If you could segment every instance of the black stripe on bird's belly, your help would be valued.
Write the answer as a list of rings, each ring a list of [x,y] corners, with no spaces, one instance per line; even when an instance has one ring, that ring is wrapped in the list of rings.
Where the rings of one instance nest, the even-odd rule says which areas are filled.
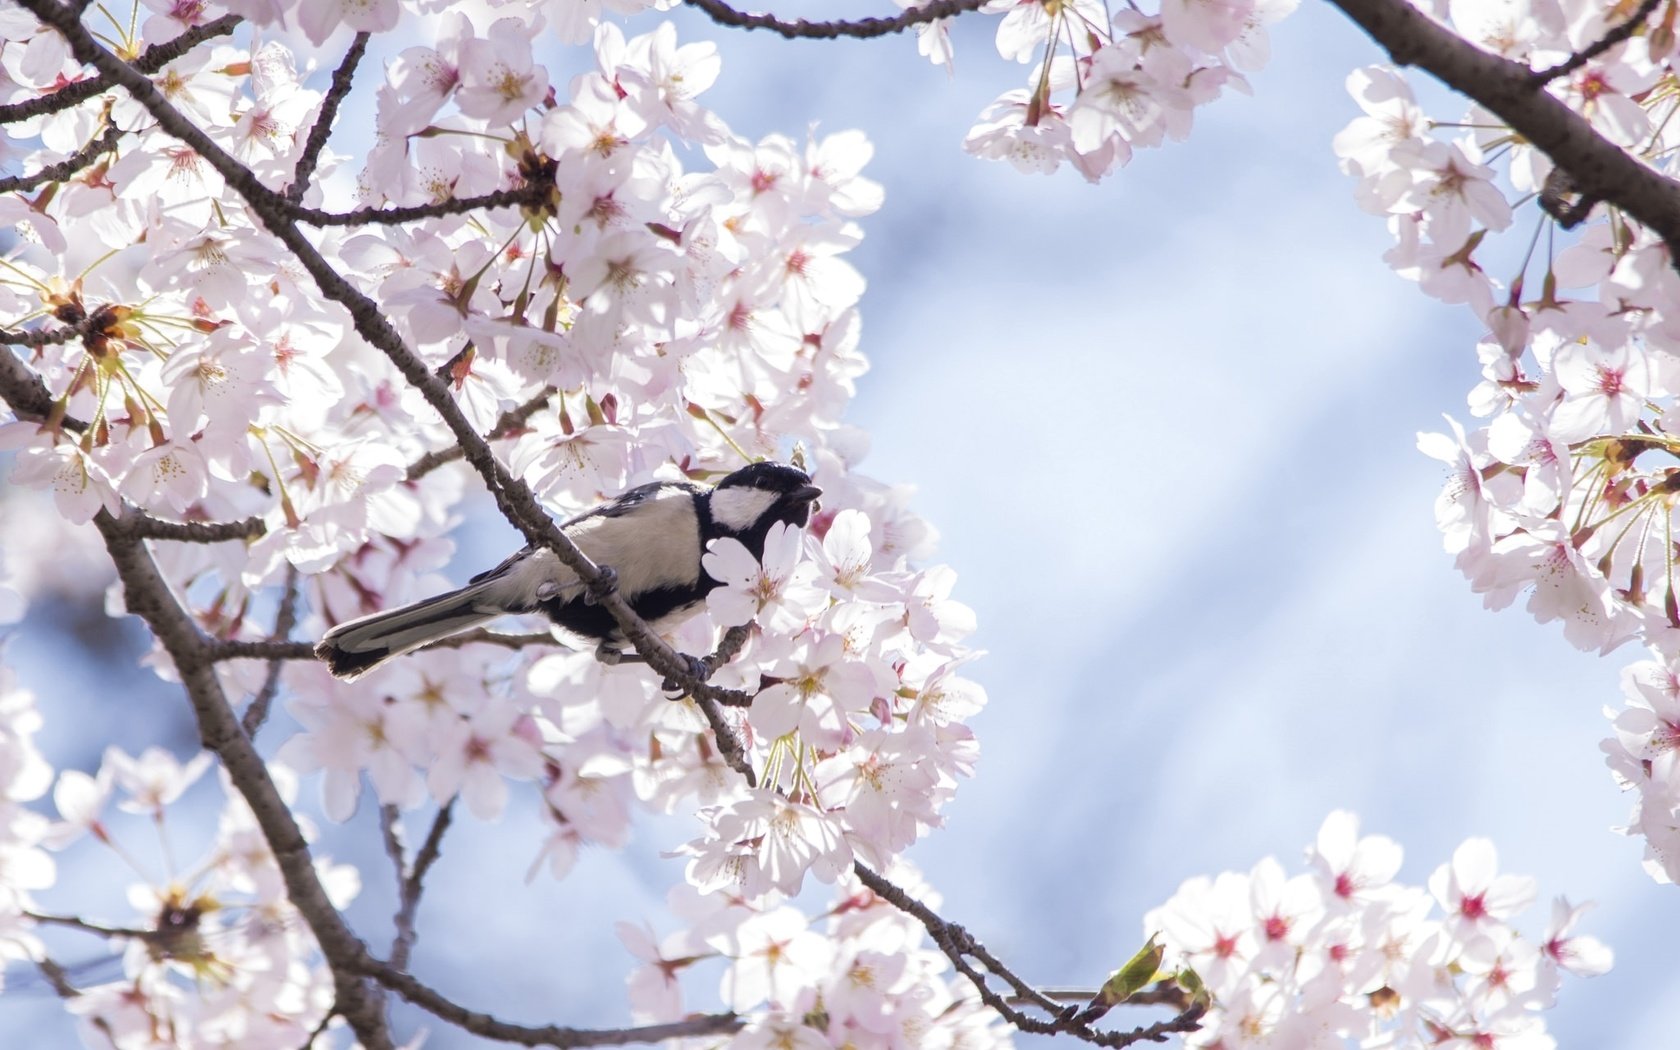
[[[604,607],[578,596],[569,600],[551,599],[539,605],[539,609],[556,624],[569,632],[598,641],[604,640],[618,633],[618,624]],[[716,581],[705,579],[700,584],[671,588],[660,588],[644,592],[633,597],[626,596],[631,606],[644,621],[654,623],[687,607],[698,607],[709,591],[718,585]]]

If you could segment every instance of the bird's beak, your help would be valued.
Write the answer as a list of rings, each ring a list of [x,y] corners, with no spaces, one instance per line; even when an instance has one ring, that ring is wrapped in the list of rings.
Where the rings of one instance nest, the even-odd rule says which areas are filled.
[[[799,503],[810,503],[814,504],[821,495],[823,490],[814,485],[805,485],[789,493],[788,498],[790,502]]]

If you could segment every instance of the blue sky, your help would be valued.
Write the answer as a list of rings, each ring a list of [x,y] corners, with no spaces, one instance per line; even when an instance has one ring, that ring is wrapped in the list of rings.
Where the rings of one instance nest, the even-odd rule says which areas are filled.
[[[704,100],[743,135],[863,127],[878,146],[869,173],[888,194],[852,259],[867,279],[864,348],[873,361],[850,418],[872,434],[870,474],[919,486],[918,507],[943,533],[939,556],[961,574],[956,596],[977,609],[986,657],[972,668],[992,702],[975,724],[984,750],[979,774],[948,811],[948,828],[910,853],[945,896],[945,910],[1033,981],[1093,986],[1139,944],[1139,917],[1194,874],[1246,868],[1270,853],[1292,868],[1328,811],[1347,807],[1407,848],[1403,878],[1419,883],[1469,835],[1494,838],[1504,870],[1539,876],[1543,892],[1600,902],[1586,926],[1619,953],[1610,976],[1568,984],[1550,1022],[1561,1046],[1644,1047],[1669,1042],[1680,980],[1660,931],[1680,924],[1680,892],[1653,884],[1638,867],[1640,845],[1606,830],[1627,815],[1597,749],[1629,650],[1596,659],[1518,610],[1486,613],[1442,553],[1431,510],[1443,471],[1414,449],[1415,434],[1465,410],[1478,328],[1467,312],[1427,300],[1380,262],[1388,233],[1355,207],[1329,139],[1357,113],[1342,78],[1380,55],[1330,8],[1309,4],[1274,31],[1274,63],[1254,78],[1256,98],[1233,95],[1202,111],[1192,140],[1139,154],[1128,168],[1095,188],[1071,173],[1043,179],[962,155],[959,143],[975,113],[1025,72],[994,57],[989,18],[960,31],[956,77],[926,66],[910,39],[816,44],[710,30],[678,11],[682,39],[720,38],[724,75]],[[415,970],[472,1004],[528,1020],[620,1021],[626,956],[599,915],[669,924],[660,900],[680,864],[658,854],[689,835],[681,822],[649,825],[626,855],[590,853],[566,884],[522,884],[530,850],[469,819],[456,827],[426,904]],[[381,943],[392,906],[373,828],[366,815],[325,832],[326,852],[365,860],[368,886],[352,917]],[[120,716],[131,751],[153,740],[189,747],[177,702],[150,681]],[[14,651],[52,719],[111,704],[107,685],[48,700],[53,651]],[[53,1046],[69,1029],[43,995],[0,1005],[0,1030],[29,1028]],[[67,758],[75,744],[62,728],[48,742]],[[463,552],[462,577],[492,560]],[[1541,931],[1544,901],[1526,917],[1525,930]],[[471,1045],[438,1031],[429,1048]]]

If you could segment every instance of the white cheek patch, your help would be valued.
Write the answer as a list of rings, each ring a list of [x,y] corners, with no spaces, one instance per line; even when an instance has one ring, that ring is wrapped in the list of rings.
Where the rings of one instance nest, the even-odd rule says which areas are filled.
[[[738,532],[748,530],[767,513],[779,498],[776,494],[762,489],[743,487],[733,487],[713,491],[710,503],[712,515],[715,522],[726,530]]]

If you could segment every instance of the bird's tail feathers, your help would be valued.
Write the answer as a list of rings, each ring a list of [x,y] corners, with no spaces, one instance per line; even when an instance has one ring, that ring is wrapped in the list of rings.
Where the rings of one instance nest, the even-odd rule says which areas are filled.
[[[314,650],[336,677],[351,681],[390,658],[491,621],[512,611],[496,601],[499,580],[491,579],[392,610],[377,613],[340,624],[325,634]]]

